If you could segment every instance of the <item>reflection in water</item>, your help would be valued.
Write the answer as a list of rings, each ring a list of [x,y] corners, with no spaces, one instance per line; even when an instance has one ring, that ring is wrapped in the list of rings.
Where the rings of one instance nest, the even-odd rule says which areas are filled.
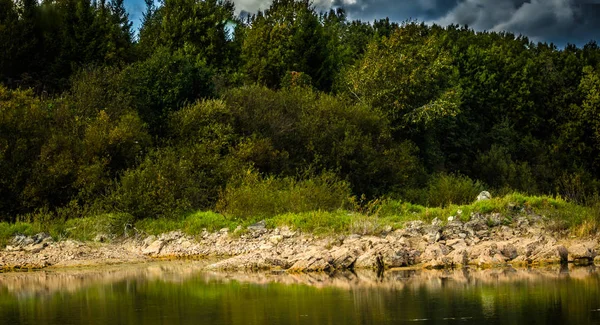
[[[375,324],[411,324],[415,323],[438,324],[600,324],[600,275],[594,268],[557,268],[524,270],[504,269],[474,271],[470,270],[433,271],[407,270],[385,272],[382,276],[369,272],[326,274],[245,273],[208,273],[201,271],[205,264],[201,262],[169,262],[121,267],[0,274],[0,324],[107,324]]]

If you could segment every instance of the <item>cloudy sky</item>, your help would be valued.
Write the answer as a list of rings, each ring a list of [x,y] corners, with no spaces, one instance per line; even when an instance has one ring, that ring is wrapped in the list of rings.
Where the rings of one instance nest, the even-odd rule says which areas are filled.
[[[399,22],[409,19],[444,25],[453,24],[466,25],[477,30],[509,31],[518,34],[523,34],[535,41],[548,41],[563,47],[567,42],[582,45],[593,39],[600,42],[600,0],[312,0],[317,8],[324,10],[334,7],[344,7],[351,19],[371,20],[388,17]],[[272,0],[234,0],[237,11],[255,12],[268,7]],[[143,11],[143,0],[125,0],[132,19],[137,25]]]

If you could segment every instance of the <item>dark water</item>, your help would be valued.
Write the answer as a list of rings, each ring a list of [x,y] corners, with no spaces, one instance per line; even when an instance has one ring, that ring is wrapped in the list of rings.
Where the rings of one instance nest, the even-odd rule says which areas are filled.
[[[532,324],[600,324],[600,275],[594,268],[518,270],[454,271],[413,271],[387,272],[381,277],[371,273],[325,275],[239,274],[214,274],[200,271],[201,265],[194,262],[173,262],[161,264],[95,269],[0,274],[0,324]]]

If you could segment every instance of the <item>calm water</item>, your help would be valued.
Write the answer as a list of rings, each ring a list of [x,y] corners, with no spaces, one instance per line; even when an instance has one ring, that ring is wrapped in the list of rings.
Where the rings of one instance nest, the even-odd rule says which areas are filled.
[[[172,262],[157,264],[111,268],[0,274],[0,324],[468,324],[600,324],[600,275],[594,268],[561,269],[462,271],[413,271],[389,272],[380,277],[371,273],[324,275],[240,274],[215,274],[200,272],[201,262]]]

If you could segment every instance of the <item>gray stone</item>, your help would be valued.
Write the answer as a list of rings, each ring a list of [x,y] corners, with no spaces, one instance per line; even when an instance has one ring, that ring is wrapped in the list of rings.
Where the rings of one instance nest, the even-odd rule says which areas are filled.
[[[438,218],[437,217],[433,219],[431,223],[432,226],[440,226],[442,225],[442,221]]]
[[[269,241],[274,245],[276,245],[283,240],[283,236],[281,235],[274,235],[269,238]]]
[[[596,251],[592,248],[587,245],[582,244],[578,244],[573,246],[569,247],[568,251],[569,253],[570,259],[573,263],[581,265],[591,265],[597,255]]]
[[[501,254],[509,260],[511,260],[515,259],[518,255],[516,247],[513,244],[509,243],[501,247],[500,250]]]
[[[357,259],[360,254],[358,250],[346,248],[340,248],[331,252],[331,260],[328,262],[336,269],[352,269]]]
[[[261,230],[266,229],[266,224],[265,220],[262,220],[258,222],[247,227],[250,230]]]
[[[166,243],[163,239],[158,239],[153,242],[147,247],[142,250],[143,255],[148,255],[155,256],[159,254]]]
[[[560,245],[556,247],[557,251],[560,261],[561,264],[566,264],[568,261],[568,251],[564,246]]]
[[[492,198],[491,194],[487,191],[483,191],[476,197],[477,201],[488,200]]]

